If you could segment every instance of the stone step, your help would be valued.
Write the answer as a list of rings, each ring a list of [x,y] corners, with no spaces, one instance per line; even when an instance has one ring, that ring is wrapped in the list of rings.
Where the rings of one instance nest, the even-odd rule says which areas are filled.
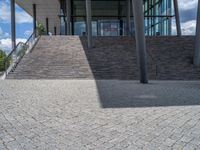
[[[27,54],[18,65],[16,69],[7,76],[7,79],[71,79],[75,78],[96,79],[115,79],[126,80],[130,79],[139,80],[139,75],[137,60],[136,47],[134,38],[130,37],[94,37],[93,41],[95,46],[91,49],[87,49],[87,41],[86,37],[70,36],[42,36],[31,53]],[[191,63],[191,58],[193,55],[195,37],[147,37],[148,63],[148,70],[150,79],[168,80],[173,79],[178,79],[193,80],[200,79],[200,68],[194,67]]]

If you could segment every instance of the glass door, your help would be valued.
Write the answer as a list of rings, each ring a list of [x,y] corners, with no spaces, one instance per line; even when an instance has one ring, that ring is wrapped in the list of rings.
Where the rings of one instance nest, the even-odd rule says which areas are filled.
[[[98,22],[98,28],[99,26],[98,31],[98,35],[103,36],[119,36],[120,34],[120,24],[119,20],[101,20],[99,21]]]

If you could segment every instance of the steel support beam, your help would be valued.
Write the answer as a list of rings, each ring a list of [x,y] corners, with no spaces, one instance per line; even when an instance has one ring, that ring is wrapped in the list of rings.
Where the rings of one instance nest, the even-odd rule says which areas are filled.
[[[12,50],[14,50],[16,46],[16,25],[15,10],[15,0],[10,0],[11,8],[11,38],[12,42],[11,40],[12,44]]]
[[[173,0],[174,4],[174,9],[176,22],[177,36],[181,36],[182,33],[181,32],[180,17],[179,12],[178,1],[177,0]]]
[[[71,24],[70,26],[71,22],[71,0],[66,0],[66,6],[67,20],[67,35],[71,35],[71,26],[70,28]]]
[[[54,30],[54,35],[57,35],[57,29],[55,25]]]
[[[36,16],[37,15],[36,12],[36,4],[33,4],[33,30],[35,38],[37,35],[36,30],[37,32],[37,28],[36,19],[37,19]]]
[[[73,8],[74,6],[74,1],[73,0],[69,1],[71,2],[71,31],[72,33],[70,34],[74,35],[74,16],[73,18],[74,12]]]
[[[130,35],[131,29],[131,18],[129,17],[131,17],[130,13],[131,9],[131,1],[129,0],[127,0],[127,23],[126,28],[127,36]]]
[[[49,35],[49,20],[50,19],[46,18],[46,34]]]
[[[197,18],[196,33],[196,40],[195,47],[194,62],[195,67],[196,66],[200,66],[200,0],[198,2]]]
[[[123,36],[123,21],[121,17],[119,21],[120,27],[120,36]]]
[[[86,20],[87,32],[88,48],[92,48],[92,23],[91,8],[91,0],[86,0],[86,18],[87,22]]]
[[[140,82],[143,83],[148,83],[147,63],[147,59],[146,44],[145,34],[144,27],[144,22],[143,5],[143,0],[132,0],[133,10],[134,19],[135,29],[136,47],[137,51],[138,61],[140,73]]]

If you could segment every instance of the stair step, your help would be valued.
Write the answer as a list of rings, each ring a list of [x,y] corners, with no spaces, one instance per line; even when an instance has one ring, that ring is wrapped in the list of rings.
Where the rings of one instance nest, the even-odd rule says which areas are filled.
[[[46,36],[42,36],[34,48],[31,53],[25,55],[14,71],[7,76],[7,79],[71,79],[75,78],[96,79],[115,79],[126,80],[131,79],[138,80],[139,74],[137,62],[137,58],[135,41],[133,37],[94,37],[93,41],[95,46],[93,49],[87,49],[87,40],[85,37],[71,36],[56,36],[50,37]],[[169,79],[200,79],[200,68],[194,68],[192,64],[189,63],[188,58],[193,55],[195,37],[147,37],[147,48],[151,54],[148,58],[148,63],[149,79],[156,79],[164,80]],[[156,71],[159,74],[156,76]],[[158,70],[155,69],[157,65]]]

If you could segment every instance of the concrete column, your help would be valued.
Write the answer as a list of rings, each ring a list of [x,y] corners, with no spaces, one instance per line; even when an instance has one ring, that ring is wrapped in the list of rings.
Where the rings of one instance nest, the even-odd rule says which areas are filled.
[[[36,18],[36,4],[33,4],[33,28],[35,38],[37,36],[36,29],[37,31]]]
[[[12,44],[12,50],[15,49],[16,45],[16,28],[15,13],[15,0],[10,0],[11,8],[11,38],[12,42],[11,40]]]
[[[87,20],[86,24],[87,28],[87,34],[88,44],[88,48],[92,48],[92,24],[91,9],[91,0],[86,0],[86,19],[87,17],[86,21]]]
[[[67,19],[67,35],[71,35],[71,29],[70,25],[71,21],[71,0],[66,0],[66,5]]]
[[[180,18],[179,12],[178,1],[177,0],[173,0],[174,4],[174,9],[176,22],[177,36],[181,36],[181,31]]]
[[[200,66],[200,0],[198,2],[197,18],[196,33],[196,42],[195,47],[194,62],[195,67],[196,66]]]
[[[49,35],[49,20],[50,19],[46,18],[46,34]]]
[[[127,29],[126,33],[127,31],[127,36],[130,35],[131,29],[131,21],[130,17],[131,17],[130,13],[131,9],[131,1],[129,0],[127,0],[127,24],[126,29],[127,27],[126,31]]]
[[[143,83],[148,83],[147,63],[147,59],[146,44],[145,36],[144,25],[144,21],[143,4],[143,0],[132,0],[133,10],[134,17],[135,31],[136,45],[138,60],[139,67],[140,73],[140,82]]]

